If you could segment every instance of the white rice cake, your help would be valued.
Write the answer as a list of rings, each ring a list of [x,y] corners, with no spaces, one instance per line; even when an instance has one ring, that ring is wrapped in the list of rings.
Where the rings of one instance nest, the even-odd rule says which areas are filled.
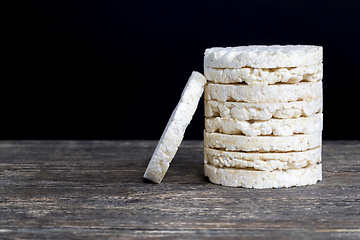
[[[256,86],[262,86],[270,84],[281,83],[289,83],[294,84],[298,83],[302,81],[314,82],[322,80],[323,76],[323,67],[322,63],[317,65],[313,66],[290,68],[214,68],[204,67],[204,74],[207,80],[214,83],[240,83],[244,82],[249,85]]]
[[[255,137],[240,135],[231,135],[216,133],[209,133],[204,130],[204,147],[219,149],[229,151],[240,151],[273,152],[281,152],[298,151],[302,151],[315,148],[321,146],[322,140],[322,134],[321,132],[310,134],[298,134],[290,136],[255,136]]]
[[[154,152],[146,170],[144,177],[156,183],[160,183],[169,167],[169,165],[175,155],[180,144],[183,138],[184,133],[187,126],[189,124],[196,109],[201,96],[204,90],[204,85],[206,84],[206,80],[204,76],[197,72],[193,72],[188,81],[182,93],[181,98],[171,116]]]
[[[268,171],[292,169],[297,168],[301,168],[321,162],[321,147],[317,147],[306,151],[295,152],[279,153],[265,153],[243,152],[233,152],[218,150],[216,149],[204,148],[204,163],[217,167],[247,168],[252,168],[256,170]]]
[[[265,46],[267,45],[257,46],[252,46],[226,47],[225,48],[217,47],[206,49],[204,55],[204,67],[219,68],[241,68],[245,67],[260,68],[274,68],[299,67],[317,65],[322,63],[323,55],[323,48],[320,46],[298,45],[279,45]]]
[[[301,82],[297,84],[279,84],[263,86],[249,86],[245,84],[218,84],[210,83],[205,87],[204,94],[204,98],[207,100],[215,100],[221,102],[228,102],[226,101],[235,102],[262,103],[304,101],[308,101],[322,98],[322,81],[317,82]]]
[[[205,164],[204,169],[205,176],[207,176],[211,182],[225,186],[237,187],[254,188],[262,189],[267,188],[277,188],[310,185],[322,180],[322,163],[310,165],[304,168],[292,169],[284,170],[264,171],[230,168],[218,168],[208,164]]]
[[[319,114],[315,114],[308,117],[304,117],[287,119],[272,119],[264,121],[261,120],[251,121],[238,120],[233,118],[228,118],[214,117],[205,119],[205,131],[212,133],[217,132],[231,135],[236,134],[251,136],[265,135],[288,136],[298,133],[313,133],[322,131],[323,123],[323,114],[321,113]]]
[[[277,103],[254,103],[232,102],[220,102],[212,100],[204,102],[205,108],[205,117],[213,117],[232,118],[240,120],[268,120],[272,118],[286,119],[287,118],[295,118],[311,116],[311,115],[322,112],[323,103],[323,99],[322,98],[311,101],[281,102]]]

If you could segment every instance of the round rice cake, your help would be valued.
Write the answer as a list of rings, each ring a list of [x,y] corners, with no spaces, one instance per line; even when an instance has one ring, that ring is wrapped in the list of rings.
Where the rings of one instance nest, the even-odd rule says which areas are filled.
[[[275,153],[239,152],[235,152],[225,151],[214,149],[208,148],[204,148],[204,163],[209,164],[216,167],[227,167],[243,169],[244,168],[252,168],[256,170],[268,171],[292,169],[297,168],[302,168],[314,164],[321,162],[321,147],[317,147],[309,150],[297,152]]]
[[[242,68],[246,67],[259,68],[274,68],[299,67],[317,65],[322,63],[323,55],[323,49],[321,46],[299,45],[269,45],[271,46],[262,45],[258,46],[255,45],[251,46],[227,47],[215,47],[206,49],[204,55],[204,67],[219,68]]]
[[[196,110],[199,101],[202,95],[206,81],[205,77],[198,72],[193,71],[181,95],[181,97],[170,118],[152,156],[144,174],[144,177],[156,183],[160,183],[161,182],[169,167],[171,162],[174,157],[183,138],[184,133]]]
[[[240,120],[232,118],[225,118],[217,117],[205,118],[205,130],[210,133],[214,133],[216,132],[225,134],[236,135],[240,135],[238,134],[249,136],[267,135],[288,136],[299,133],[304,133],[308,134],[322,131],[323,123],[323,113],[318,113],[320,114],[315,114],[308,117],[304,117],[285,119],[271,119],[263,121],[250,121]]]
[[[320,132],[315,133],[311,134],[298,134],[290,136],[253,136],[235,135],[231,135],[216,133],[209,133],[204,130],[204,147],[219,149],[229,151],[238,151],[261,152],[281,152],[298,151],[302,151],[315,148],[321,146],[322,140],[322,133]]]
[[[294,84],[298,83],[302,81],[314,82],[322,80],[323,74],[323,67],[322,63],[317,65],[313,66],[290,68],[223,68],[214,68],[204,67],[204,74],[207,80],[213,83],[240,83],[244,82],[249,85],[256,86],[262,86],[270,84],[281,83],[289,83]]]
[[[205,108],[205,117],[213,117],[232,118],[240,120],[268,120],[272,118],[286,119],[287,118],[295,118],[311,116],[311,115],[322,112],[323,102],[323,98],[310,101],[282,102],[274,103],[254,103],[232,102],[220,102],[213,100],[204,100]]]
[[[299,186],[312,185],[322,180],[322,163],[318,164],[313,164],[303,168],[291,169],[285,170],[263,171],[248,169],[220,168],[207,164],[204,165],[204,170],[205,176],[207,176],[212,183],[219,184],[224,186],[239,187],[263,189],[266,188],[277,188]]]
[[[322,81],[317,82],[301,82],[297,84],[280,84],[261,86],[249,86],[245,84],[218,84],[210,83],[205,87],[204,94],[204,99],[209,100],[215,100],[221,102],[237,102],[260,103],[288,102],[301,101],[308,101],[322,98],[323,92]]]

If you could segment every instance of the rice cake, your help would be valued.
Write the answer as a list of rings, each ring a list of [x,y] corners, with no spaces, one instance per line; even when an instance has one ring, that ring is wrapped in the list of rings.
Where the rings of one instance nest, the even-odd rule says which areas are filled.
[[[322,180],[322,163],[310,165],[304,168],[292,169],[285,170],[263,171],[245,169],[227,168],[218,168],[205,163],[204,170],[205,176],[207,176],[211,182],[225,186],[237,187],[254,188],[262,189],[267,188],[277,188],[310,185]]]
[[[204,130],[204,147],[219,149],[229,151],[240,151],[273,152],[281,152],[298,151],[302,151],[315,148],[321,146],[322,138],[322,133],[320,132],[315,133],[311,134],[298,134],[290,136],[259,136],[251,137],[253,136],[235,135],[230,135],[218,133],[209,133]]]
[[[204,99],[209,100],[215,100],[221,102],[236,102],[259,103],[289,102],[298,101],[309,101],[321,98],[323,94],[322,89],[322,81],[317,82],[301,82],[297,84],[280,84],[261,86],[249,86],[245,84],[218,84],[210,83],[205,87],[204,94]]]
[[[323,67],[322,63],[317,65],[313,66],[290,68],[223,68],[214,68],[204,67],[204,74],[207,80],[213,83],[240,83],[244,82],[249,85],[256,86],[262,86],[270,84],[281,83],[288,83],[295,84],[301,81],[315,82],[321,80],[323,76]]]
[[[264,171],[283,170],[297,168],[302,168],[314,164],[321,162],[321,147],[317,147],[309,150],[297,152],[275,153],[234,152],[220,150],[208,148],[204,148],[204,163],[217,167],[247,168],[251,168]]]
[[[144,177],[156,183],[160,183],[169,167],[169,165],[175,155],[180,144],[183,138],[184,133],[187,126],[189,124],[196,109],[201,96],[204,90],[204,86],[206,83],[205,77],[201,74],[194,71],[190,77],[181,95],[181,98],[171,116],[154,152],[145,172]]]
[[[252,45],[254,46],[224,47],[226,48],[216,47],[206,49],[204,55],[204,67],[219,68],[242,68],[246,67],[259,68],[274,68],[299,67],[317,65],[321,63],[323,58],[323,49],[321,46],[299,45],[274,45],[268,46],[264,45],[260,46]]]
[[[303,117],[287,119],[271,119],[263,121],[259,120],[245,121],[232,118],[228,118],[214,117],[205,119],[205,130],[210,133],[214,133],[215,132],[233,135],[236,134],[240,134],[249,136],[268,135],[285,136],[289,136],[298,133],[313,133],[322,131],[323,123],[323,114],[319,113],[320,114],[315,114],[308,117]]]
[[[213,117],[232,118],[240,120],[268,120],[272,118],[286,119],[287,118],[295,118],[311,116],[311,115],[322,112],[323,103],[323,99],[322,98],[311,101],[281,102],[279,103],[254,103],[232,102],[219,102],[214,100],[204,101],[205,109],[205,117]]]

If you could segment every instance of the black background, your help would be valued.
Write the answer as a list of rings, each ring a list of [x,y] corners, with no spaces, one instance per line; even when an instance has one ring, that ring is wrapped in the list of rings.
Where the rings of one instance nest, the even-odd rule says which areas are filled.
[[[320,45],[324,47],[324,124],[323,139],[359,139],[360,133],[358,125],[359,95],[360,1],[157,1],[92,1],[88,0],[56,1],[19,1],[13,0],[0,6],[1,36],[0,69],[1,73],[1,126],[0,139],[159,139],[168,120],[192,71],[203,72],[203,53],[206,48],[217,47],[262,44],[301,44]],[[202,99],[199,107],[185,134],[185,139],[202,139],[204,115]]]

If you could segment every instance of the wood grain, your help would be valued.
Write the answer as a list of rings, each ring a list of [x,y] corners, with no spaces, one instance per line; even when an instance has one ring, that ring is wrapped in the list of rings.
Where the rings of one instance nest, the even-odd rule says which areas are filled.
[[[157,143],[156,141],[1,141],[0,149],[0,239],[142,239],[148,237],[154,238],[203,239],[207,238],[282,239],[360,239],[360,233],[360,141],[324,141],[323,146],[323,181],[312,186],[264,190],[224,187],[210,183],[203,175],[203,143],[199,141],[184,141],[162,183],[155,184],[143,179],[143,174]]]

